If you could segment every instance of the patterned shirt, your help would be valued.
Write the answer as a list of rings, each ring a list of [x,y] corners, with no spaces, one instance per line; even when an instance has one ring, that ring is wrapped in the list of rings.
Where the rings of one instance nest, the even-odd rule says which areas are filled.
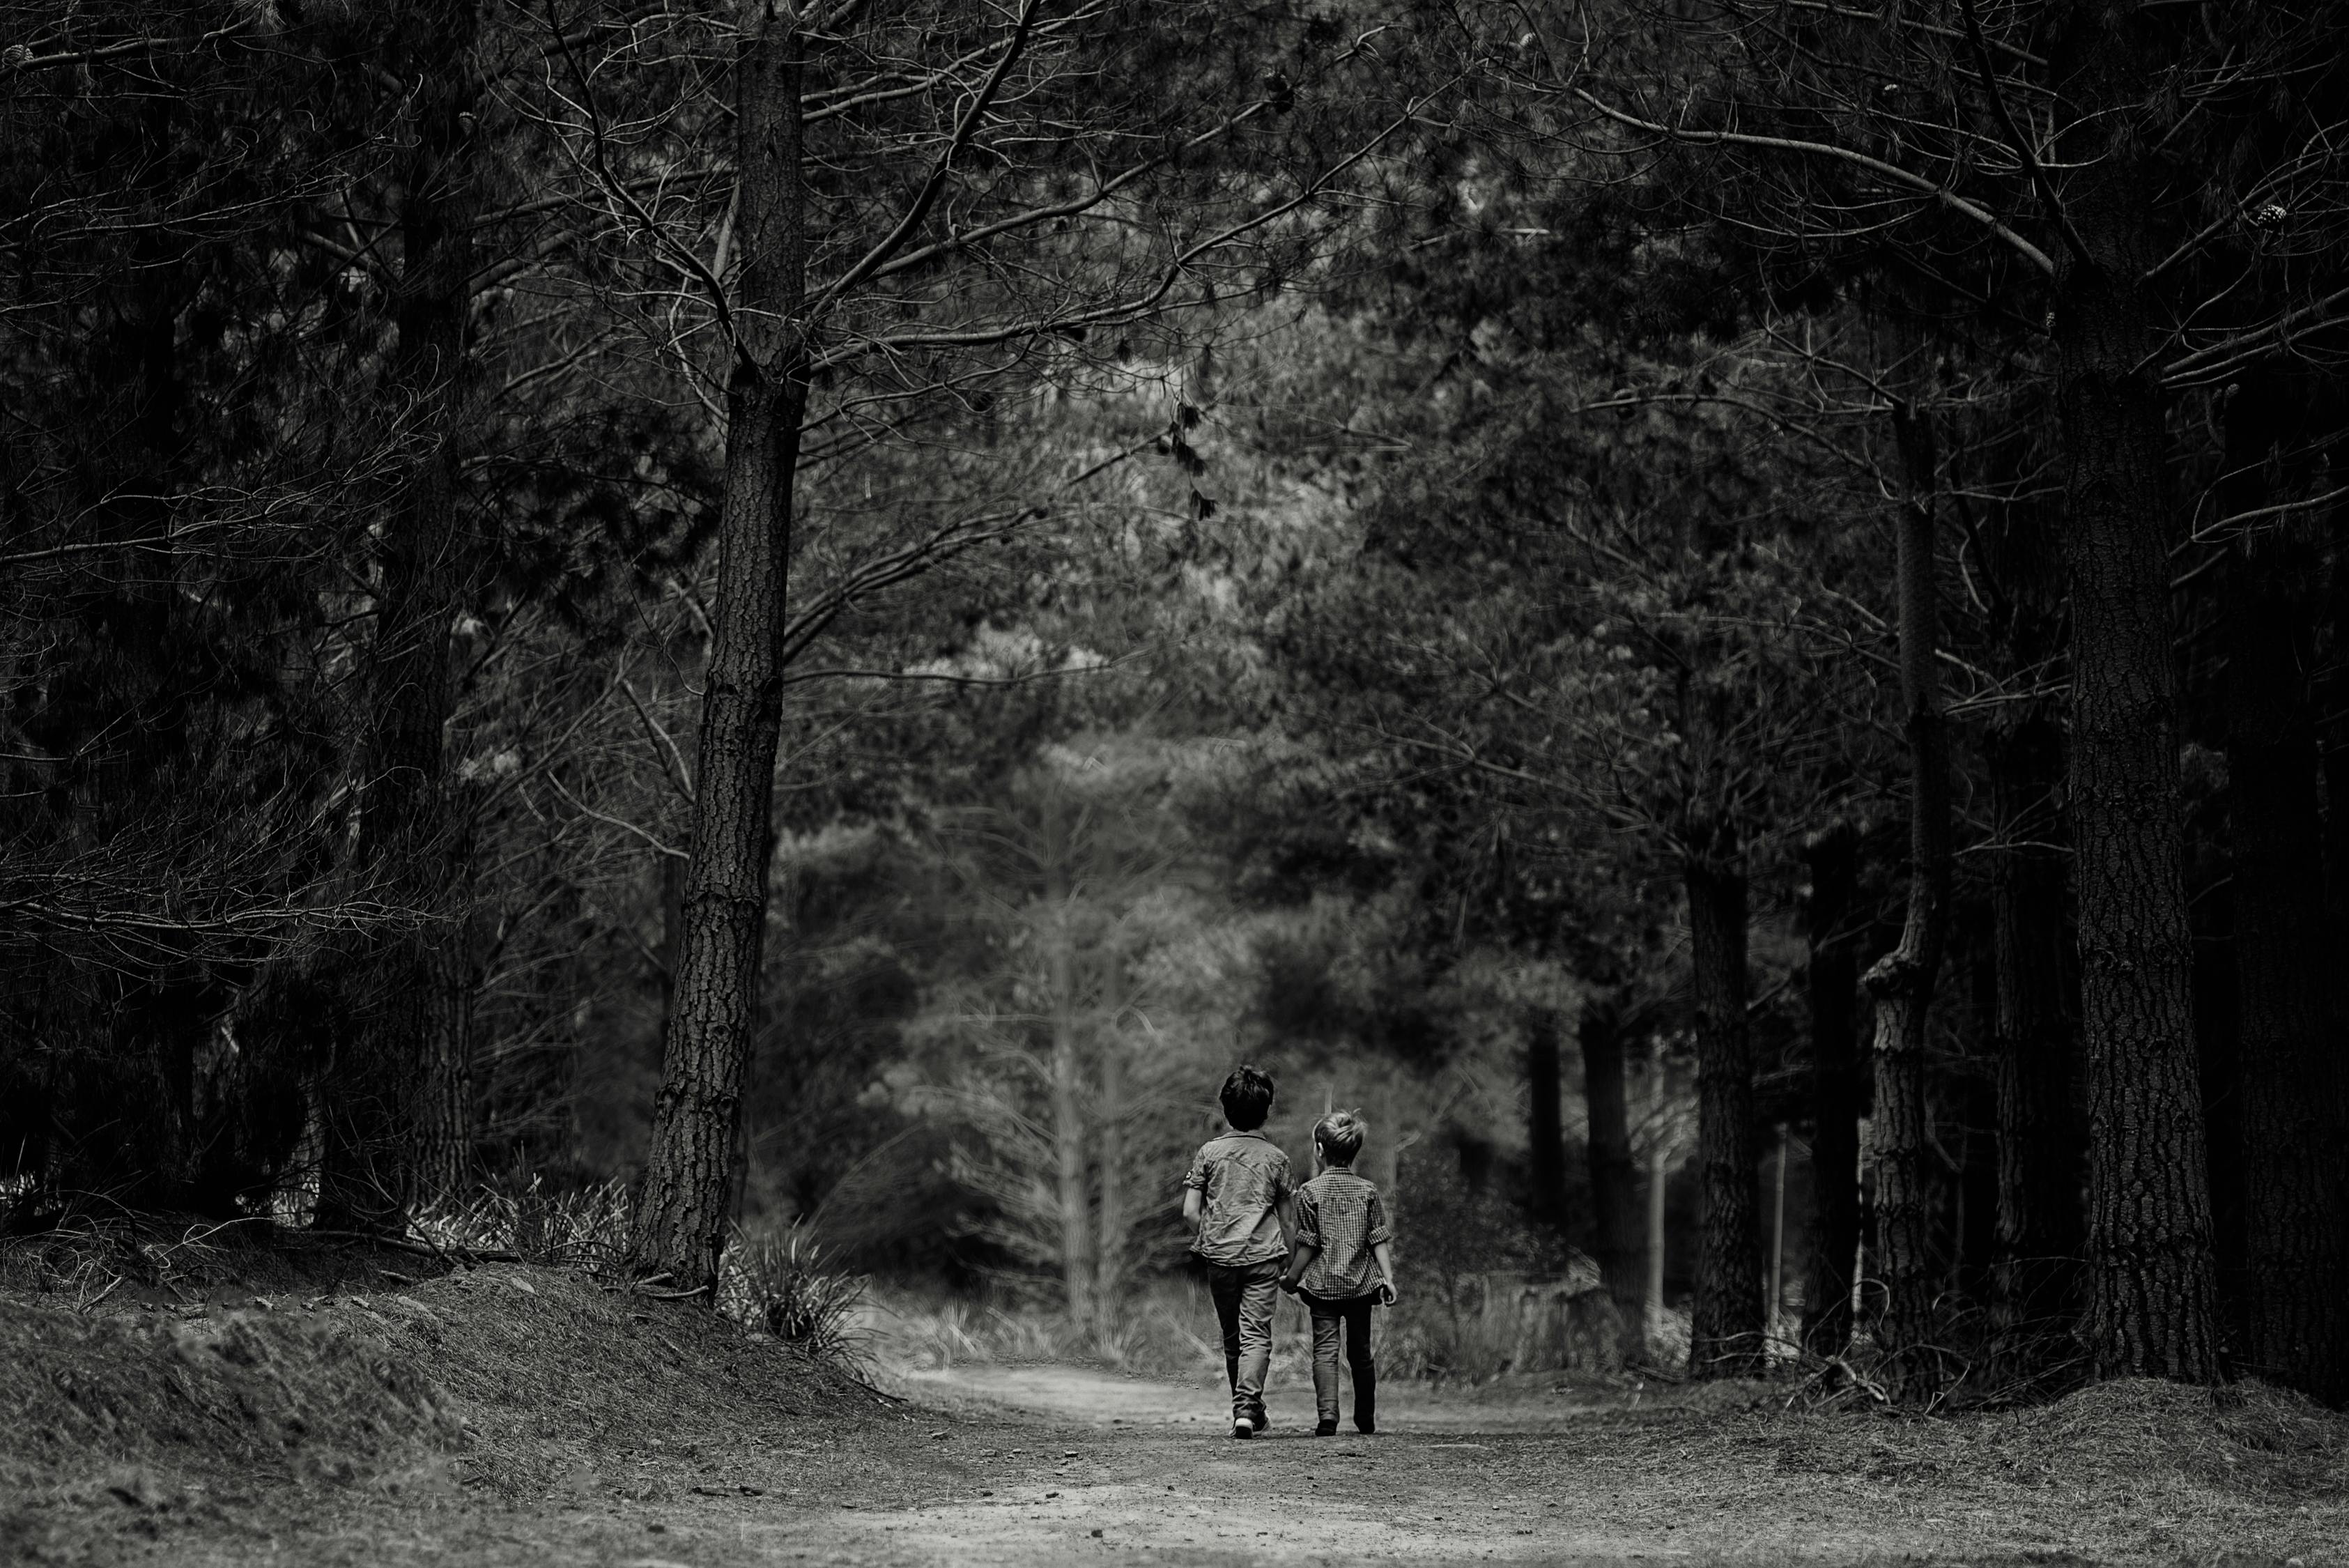
[[[1278,1205],[1294,1192],[1287,1154],[1258,1131],[1234,1131],[1203,1144],[1185,1179],[1185,1187],[1203,1194],[1201,1220],[1191,1249],[1210,1263],[1225,1266],[1242,1266],[1285,1257],[1286,1248],[1277,1214]]]
[[[1324,1300],[1345,1300],[1369,1294],[1381,1278],[1371,1249],[1392,1239],[1376,1186],[1343,1168],[1330,1168],[1305,1184],[1298,1192],[1296,1241],[1302,1246],[1319,1250],[1298,1282],[1303,1292]]]

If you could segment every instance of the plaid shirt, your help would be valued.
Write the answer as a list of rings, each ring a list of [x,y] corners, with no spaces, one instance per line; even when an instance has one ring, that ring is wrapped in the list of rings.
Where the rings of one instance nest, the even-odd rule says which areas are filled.
[[[1299,1289],[1311,1295],[1330,1302],[1368,1295],[1379,1280],[1372,1247],[1392,1241],[1376,1186],[1346,1169],[1331,1168],[1306,1183],[1297,1193],[1297,1242],[1318,1250],[1318,1255],[1299,1281]]]
[[[1191,1249],[1212,1264],[1241,1267],[1286,1256],[1277,1209],[1293,1191],[1288,1155],[1258,1131],[1233,1131],[1202,1145],[1185,1179],[1185,1187],[1203,1193],[1200,1224]]]

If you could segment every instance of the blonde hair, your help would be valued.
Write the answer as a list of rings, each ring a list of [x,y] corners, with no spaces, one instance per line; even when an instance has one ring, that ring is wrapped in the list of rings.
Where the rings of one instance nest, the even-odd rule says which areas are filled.
[[[1341,1164],[1350,1164],[1358,1155],[1367,1137],[1368,1127],[1358,1112],[1340,1110],[1328,1114],[1315,1126],[1313,1137],[1327,1158]]]

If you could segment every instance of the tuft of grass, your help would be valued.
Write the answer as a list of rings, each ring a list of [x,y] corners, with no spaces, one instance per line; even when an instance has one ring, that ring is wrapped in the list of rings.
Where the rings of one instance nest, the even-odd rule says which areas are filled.
[[[459,1259],[494,1258],[581,1271],[604,1282],[621,1282],[630,1229],[630,1194],[625,1184],[616,1180],[570,1191],[548,1192],[536,1179],[518,1191],[485,1189],[465,1200],[429,1210],[413,1220],[410,1230],[424,1244]],[[802,1231],[794,1229],[773,1234],[735,1233],[719,1262],[715,1303],[719,1316],[784,1342],[811,1357],[854,1366],[862,1358],[854,1318],[866,1284],[863,1277],[837,1267],[822,1247]]]
[[[751,1236],[739,1233],[721,1259],[717,1303],[720,1314],[785,1342],[813,1358],[853,1365],[862,1361],[862,1335],[856,1325],[856,1313],[867,1285],[864,1277],[834,1268],[821,1246],[795,1227],[776,1235]]]
[[[1019,1364],[1090,1359],[1077,1349],[1085,1336],[1062,1315],[1040,1311],[1029,1304],[1007,1305],[954,1296],[935,1298],[914,1295],[895,1295],[874,1303],[862,1317],[864,1336],[885,1359],[908,1366],[933,1370],[958,1365]]]
[[[630,1201],[626,1184],[614,1180],[578,1189],[548,1192],[536,1177],[518,1191],[485,1187],[470,1197],[424,1209],[410,1220],[410,1232],[426,1246],[459,1258],[487,1256],[510,1257],[546,1266],[581,1268],[603,1276],[616,1272],[628,1241]]]

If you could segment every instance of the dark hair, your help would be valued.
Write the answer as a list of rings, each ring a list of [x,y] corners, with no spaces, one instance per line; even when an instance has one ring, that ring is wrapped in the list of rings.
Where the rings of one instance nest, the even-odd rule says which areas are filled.
[[[1356,1112],[1340,1110],[1330,1113],[1315,1127],[1314,1137],[1328,1161],[1350,1166],[1359,1153],[1367,1135],[1367,1125]]]
[[[1273,1077],[1255,1066],[1244,1064],[1235,1069],[1225,1082],[1218,1096],[1226,1117],[1234,1128],[1247,1132],[1260,1127],[1266,1119],[1276,1091]]]

